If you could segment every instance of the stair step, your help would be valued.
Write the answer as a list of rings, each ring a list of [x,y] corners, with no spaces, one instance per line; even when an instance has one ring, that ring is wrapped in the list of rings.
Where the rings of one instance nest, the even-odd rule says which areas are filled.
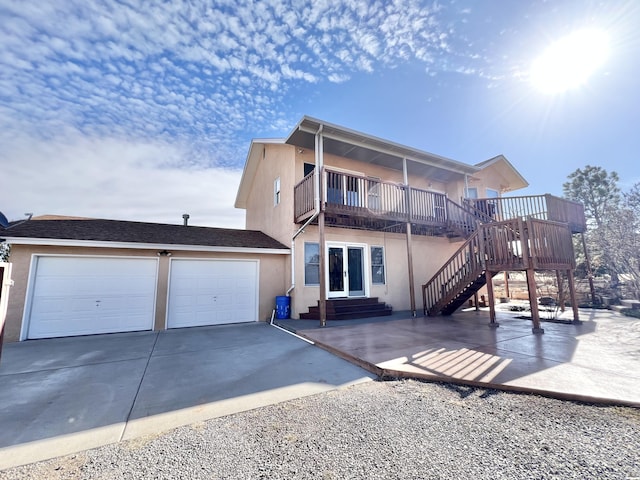
[[[336,299],[327,300],[326,305],[326,314],[327,320],[337,320],[361,318],[366,318],[391,315],[393,309],[384,303],[379,301],[375,296],[370,298]],[[300,313],[300,319],[319,319],[319,300],[317,306],[310,306],[307,313]]]
[[[343,320],[378,317],[383,316],[388,316],[392,314],[392,308],[387,306],[383,309],[369,312],[358,311],[354,312],[338,313],[331,313],[327,312],[326,319],[328,320]],[[300,314],[300,319],[319,320],[319,313],[309,312]]]
[[[329,299],[326,301],[327,305],[363,305],[376,304],[380,303],[377,297],[360,297],[358,298],[345,298]],[[316,305],[319,305],[319,299]]]

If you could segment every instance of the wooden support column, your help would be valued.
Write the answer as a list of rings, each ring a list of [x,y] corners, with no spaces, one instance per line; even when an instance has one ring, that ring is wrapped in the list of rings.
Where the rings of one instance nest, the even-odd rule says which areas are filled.
[[[540,325],[540,319],[536,293],[535,270],[531,268],[526,270],[527,282],[529,297],[530,306],[533,325],[532,332],[538,334],[544,333],[544,329]]]
[[[575,292],[575,284],[573,272],[570,268],[567,272],[568,282],[572,308],[573,312],[573,324],[582,324],[579,318],[579,314],[578,305]]]
[[[327,259],[326,254],[325,227],[325,203],[324,199],[325,183],[325,176],[323,150],[323,143],[322,126],[315,137],[316,172],[319,176],[318,191],[320,200],[318,220],[319,244],[319,265],[320,269],[319,274],[319,308],[320,326],[325,328],[326,322],[327,289],[326,266]]]
[[[411,223],[407,222],[406,230],[407,249],[408,271],[410,302],[410,306],[413,317],[416,317],[416,311],[415,286],[413,266],[412,253],[412,236]]]
[[[556,275],[558,294],[558,301],[560,305],[560,311],[563,312],[565,311],[565,307],[564,282],[563,276],[560,270],[556,270]]]
[[[485,269],[485,274],[486,282],[488,297],[490,317],[490,321],[489,326],[493,328],[499,327],[499,323],[496,320],[495,302],[493,284],[493,273]]]
[[[323,209],[319,213],[318,219],[319,241],[319,262],[320,268],[319,283],[320,281],[319,290],[319,307],[320,327],[326,327],[326,309],[327,297],[326,280],[327,282],[326,273],[326,264],[327,260],[325,252],[326,251],[325,232],[325,213]]]
[[[506,298],[510,298],[509,281],[509,272],[505,270],[504,275],[505,295]]]
[[[593,280],[593,274],[591,266],[590,259],[588,252],[585,238],[584,233],[581,233],[583,247],[585,258],[585,265],[587,270],[587,274],[589,283],[591,298],[591,303],[595,305],[596,299],[595,290]]]
[[[410,307],[413,317],[416,317],[415,285],[413,264],[412,245],[412,230],[411,221],[412,211],[410,189],[408,182],[407,159],[403,157],[403,178],[405,186],[405,196],[407,208],[406,238],[407,246],[408,275],[409,285]]]

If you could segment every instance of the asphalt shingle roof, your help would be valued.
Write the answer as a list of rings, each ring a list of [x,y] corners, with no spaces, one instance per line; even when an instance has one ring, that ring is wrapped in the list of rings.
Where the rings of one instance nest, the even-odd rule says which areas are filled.
[[[152,223],[97,219],[69,219],[41,220],[34,219],[27,221],[14,223],[5,229],[0,228],[0,238],[14,237],[48,239],[95,241],[152,244],[183,245],[244,248],[285,249],[289,248],[260,231]]]

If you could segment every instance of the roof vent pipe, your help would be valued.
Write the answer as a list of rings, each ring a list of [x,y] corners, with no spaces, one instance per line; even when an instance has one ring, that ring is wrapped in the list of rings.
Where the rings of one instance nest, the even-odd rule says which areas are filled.
[[[188,225],[188,221],[190,217],[190,215],[185,213],[185,214],[182,215],[183,221],[183,225],[186,226]]]

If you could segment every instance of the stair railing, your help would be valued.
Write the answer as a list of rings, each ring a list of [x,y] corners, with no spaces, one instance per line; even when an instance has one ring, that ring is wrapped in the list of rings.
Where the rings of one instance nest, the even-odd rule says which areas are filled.
[[[480,223],[486,221],[479,212],[477,213],[465,206],[462,206],[447,198],[446,201],[447,223],[449,228],[458,233],[465,238],[467,238],[477,230]]]
[[[486,259],[483,236],[476,230],[452,256],[449,260],[426,284],[422,285],[423,301],[423,310],[425,315],[434,313],[440,307],[445,305],[459,294],[463,287],[474,281],[485,269]]]

